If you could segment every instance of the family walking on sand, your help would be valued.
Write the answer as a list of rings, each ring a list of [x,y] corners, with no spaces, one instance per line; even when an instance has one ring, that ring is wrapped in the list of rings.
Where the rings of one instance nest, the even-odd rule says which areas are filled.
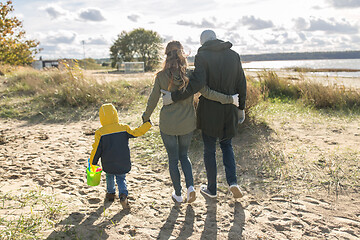
[[[128,193],[125,176],[130,170],[131,165],[128,139],[145,134],[151,126],[150,117],[156,107],[161,96],[163,100],[163,106],[160,112],[159,128],[162,139],[168,155],[169,171],[174,189],[172,199],[178,203],[186,202],[190,203],[195,201],[196,197],[191,161],[188,156],[188,152],[193,132],[196,128],[201,129],[204,146],[204,161],[207,177],[207,184],[200,187],[200,192],[207,197],[217,198],[217,180],[216,143],[218,139],[222,151],[227,183],[234,198],[241,198],[243,195],[237,183],[236,164],[231,140],[235,136],[238,124],[243,122],[245,118],[246,80],[239,56],[235,51],[231,50],[232,44],[218,39],[214,31],[205,29],[200,36],[201,45],[195,57],[195,70],[188,75],[186,58],[183,47],[179,41],[172,41],[167,44],[165,51],[166,57],[163,69],[156,74],[155,82],[142,117],[144,124],[133,130],[128,126],[119,123],[116,109],[110,104],[104,104],[100,109],[99,114],[102,127],[97,130],[90,158],[90,163],[96,165],[100,157],[103,169],[106,173],[107,199],[113,202],[115,195],[114,178],[118,185],[120,201],[124,207],[128,207],[127,197]],[[186,190],[186,199],[183,198],[179,168],[178,166],[179,160],[185,178]],[[193,99],[196,92],[201,92],[196,115]]]

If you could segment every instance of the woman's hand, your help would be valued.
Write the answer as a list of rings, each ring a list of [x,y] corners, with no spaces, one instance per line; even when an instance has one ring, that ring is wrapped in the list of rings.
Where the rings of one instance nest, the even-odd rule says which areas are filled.
[[[162,90],[160,90],[162,94],[163,92],[162,100],[163,98],[163,104],[164,106],[169,105],[173,103],[173,101],[171,97],[171,93],[172,92],[168,91],[161,89]]]
[[[233,101],[233,103],[231,104],[233,104],[237,107],[239,107],[239,94],[234,94],[236,95],[232,95]]]

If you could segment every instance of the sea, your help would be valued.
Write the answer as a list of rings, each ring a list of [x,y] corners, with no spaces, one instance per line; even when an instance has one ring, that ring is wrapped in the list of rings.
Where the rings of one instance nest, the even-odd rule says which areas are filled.
[[[243,68],[249,71],[258,71],[262,69],[274,70],[299,67],[300,68],[325,69],[352,69],[358,71],[350,72],[345,71],[329,72],[311,72],[311,74],[322,76],[327,76],[350,77],[356,77],[356,78],[360,77],[360,59],[324,59],[320,60],[299,60],[277,61],[263,61],[243,62],[242,64]]]

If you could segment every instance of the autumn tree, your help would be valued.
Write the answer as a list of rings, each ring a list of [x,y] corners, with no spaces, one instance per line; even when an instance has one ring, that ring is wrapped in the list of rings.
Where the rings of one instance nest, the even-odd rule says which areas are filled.
[[[33,61],[34,55],[40,51],[38,48],[39,42],[35,40],[30,40],[25,38],[25,32],[22,28],[22,22],[15,17],[8,16],[9,14],[15,10],[10,0],[5,3],[0,2],[0,63],[15,65],[22,65],[31,63]]]
[[[149,71],[154,70],[159,63],[160,59],[160,51],[162,47],[162,40],[158,33],[150,30],[146,30],[142,28],[138,28],[128,33],[124,31],[120,34],[113,44],[110,49],[112,65],[115,66],[116,62],[142,61],[144,64],[145,71]]]

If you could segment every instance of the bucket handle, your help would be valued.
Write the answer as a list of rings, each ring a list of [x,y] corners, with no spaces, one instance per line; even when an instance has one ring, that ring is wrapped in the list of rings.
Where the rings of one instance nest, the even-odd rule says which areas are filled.
[[[95,168],[93,164],[92,163],[91,161],[90,163],[90,158],[88,158],[88,168],[90,172],[95,172]]]

